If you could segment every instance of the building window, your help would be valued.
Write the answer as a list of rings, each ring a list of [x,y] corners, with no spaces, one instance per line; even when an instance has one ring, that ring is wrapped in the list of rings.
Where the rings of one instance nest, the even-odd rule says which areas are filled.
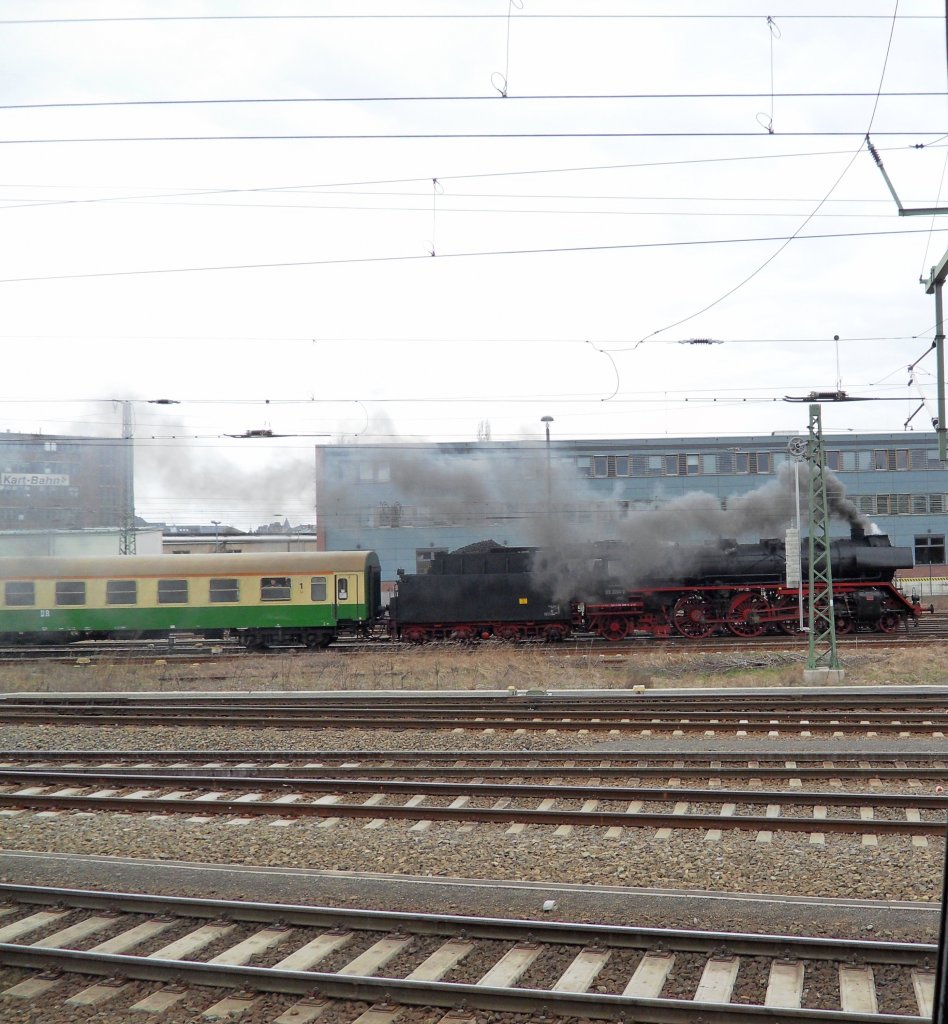
[[[873,450],[873,469],[881,471],[903,471],[910,469],[910,449],[905,449]]]
[[[917,565],[930,564],[945,564],[945,535],[938,535],[928,534],[915,536],[914,545],[915,561]]]
[[[834,472],[839,472],[843,470],[843,460],[841,451],[826,451],[825,456],[826,468]]]
[[[209,582],[209,599],[211,603],[222,603],[235,602],[239,601],[239,581],[235,578],[226,579],[224,578],[212,578]]]
[[[327,577],[311,577],[311,600],[314,602],[323,602],[327,600]]]
[[[589,477],[592,472],[592,458],[589,456],[579,456],[576,462],[578,474],[583,477]]]
[[[595,456],[593,459],[593,476],[597,478],[605,478],[608,474],[608,460],[607,456]]]
[[[188,581],[184,579],[163,579],[158,581],[158,604],[186,604],[188,600]]]
[[[137,582],[133,580],[108,580],[106,584],[106,605],[131,605],[137,603]]]
[[[86,585],[84,581],[60,581],[55,583],[55,602],[57,606],[65,606],[84,605],[86,601]]]
[[[403,506],[397,500],[390,505],[386,502],[381,502],[375,513],[375,521],[374,525],[380,528],[397,528],[410,524],[405,522],[405,511]]]
[[[262,601],[287,601],[291,599],[291,581],[289,577],[266,577],[261,579],[260,584],[260,593]]]
[[[5,583],[5,604],[8,606],[31,606],[35,604],[35,584],[31,581],[9,581]]]

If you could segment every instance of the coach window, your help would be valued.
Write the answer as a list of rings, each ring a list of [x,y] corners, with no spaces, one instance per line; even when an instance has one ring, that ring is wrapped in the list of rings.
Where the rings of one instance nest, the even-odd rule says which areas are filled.
[[[137,582],[133,580],[108,580],[106,584],[106,605],[129,605],[137,603]]]
[[[344,576],[337,579],[337,597],[338,601],[343,602],[348,601],[349,597],[348,592],[348,581]]]
[[[55,584],[55,602],[57,606],[78,605],[84,605],[86,601],[86,585],[84,581],[62,581]]]
[[[7,581],[5,585],[5,605],[10,606],[30,606],[35,604],[35,584],[31,581]]]
[[[260,593],[262,601],[288,601],[291,597],[291,582],[289,577],[266,577],[261,579],[260,584]]]
[[[188,600],[188,581],[184,579],[160,579],[158,583],[157,595],[159,604],[186,604]]]
[[[327,600],[327,577],[311,577],[311,600],[314,602],[323,602]]]
[[[235,602],[239,601],[239,581],[234,578],[212,578],[209,582],[209,599],[211,603],[220,603]]]

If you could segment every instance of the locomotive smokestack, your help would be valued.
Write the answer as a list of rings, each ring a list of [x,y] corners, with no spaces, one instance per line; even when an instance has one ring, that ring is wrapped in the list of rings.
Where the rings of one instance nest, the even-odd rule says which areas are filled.
[[[851,526],[851,540],[855,541],[862,540],[865,536],[865,528],[859,524],[853,523]]]

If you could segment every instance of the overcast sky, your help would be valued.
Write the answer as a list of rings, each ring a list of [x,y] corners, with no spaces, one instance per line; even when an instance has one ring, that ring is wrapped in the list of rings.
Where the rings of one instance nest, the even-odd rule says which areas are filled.
[[[864,143],[868,132],[905,207],[948,206],[945,6],[935,0],[839,0],[778,6],[753,0],[385,0],[182,0],[178,2],[0,0],[0,191],[1,429],[118,434],[122,423],[114,399],[134,401],[139,511],[153,518],[306,519],[313,498],[294,475],[308,476],[314,439],[474,439],[485,420],[495,440],[542,438],[541,415],[554,416],[554,438],[593,438],[803,431],[807,409],[781,398],[837,388],[877,401],[825,406],[826,430],[900,430],[921,400],[905,369],[930,348],[935,304],[919,281],[948,249],[948,217],[902,217]],[[915,371],[923,393],[933,402],[934,358],[929,355]],[[258,428],[293,436],[265,441],[226,438]],[[232,472],[241,484],[214,490],[211,466]],[[931,428],[924,410],[911,426]]]

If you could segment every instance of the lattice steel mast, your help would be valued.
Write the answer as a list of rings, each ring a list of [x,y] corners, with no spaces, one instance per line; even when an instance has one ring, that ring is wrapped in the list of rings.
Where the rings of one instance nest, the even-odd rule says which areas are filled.
[[[836,645],[834,604],[829,537],[829,521],[825,474],[825,464],[820,405],[809,405],[807,456],[809,467],[809,535],[808,540],[809,580],[809,647],[807,669],[827,668],[836,670],[840,668]]]

